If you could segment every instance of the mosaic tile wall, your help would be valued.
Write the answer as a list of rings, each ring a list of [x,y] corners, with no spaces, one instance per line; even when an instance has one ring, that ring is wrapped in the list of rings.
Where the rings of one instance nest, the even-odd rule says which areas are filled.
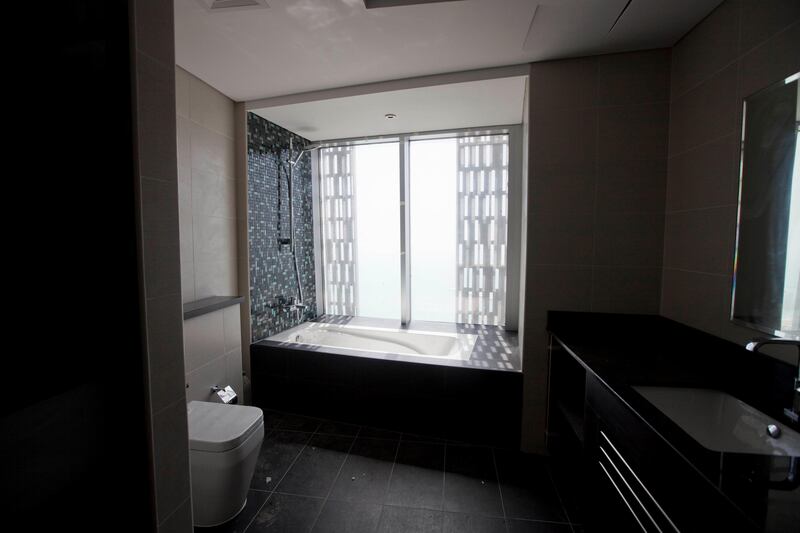
[[[279,238],[290,238],[288,183],[289,170],[289,141],[291,137],[297,155],[297,147],[307,145],[309,141],[252,113],[248,113],[248,230],[250,248],[250,282],[252,341],[256,342],[301,323],[293,310],[282,308],[281,302],[297,295],[295,277],[290,244],[279,244]],[[316,317],[316,297],[313,234],[311,159],[307,152],[294,169],[293,190],[296,250],[306,309],[302,319]]]

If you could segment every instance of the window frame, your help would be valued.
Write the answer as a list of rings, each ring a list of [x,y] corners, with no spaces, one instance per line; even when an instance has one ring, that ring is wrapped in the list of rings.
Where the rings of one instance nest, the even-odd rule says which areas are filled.
[[[313,219],[316,291],[319,315],[326,314],[325,270],[323,266],[324,240],[322,225],[322,193],[320,165],[321,149],[334,147],[393,142],[399,142],[399,175],[400,203],[398,213],[400,220],[401,302],[401,325],[406,326],[412,322],[411,307],[410,207],[410,170],[409,163],[410,145],[411,141],[493,135],[508,135],[509,154],[508,169],[508,223],[507,232],[505,321],[504,329],[514,331],[518,330],[520,298],[520,275],[522,220],[522,125],[511,125],[454,129],[331,140],[320,142],[320,148],[312,158]]]

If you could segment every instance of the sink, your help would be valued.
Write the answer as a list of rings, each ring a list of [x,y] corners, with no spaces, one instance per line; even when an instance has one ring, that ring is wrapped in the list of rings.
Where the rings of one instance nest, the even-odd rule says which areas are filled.
[[[800,434],[725,392],[710,389],[634,386],[635,390],[685,431],[700,444],[710,450],[721,452],[759,454],[766,455],[800,456]],[[773,438],[767,432],[767,427],[770,423],[780,427],[780,436]]]

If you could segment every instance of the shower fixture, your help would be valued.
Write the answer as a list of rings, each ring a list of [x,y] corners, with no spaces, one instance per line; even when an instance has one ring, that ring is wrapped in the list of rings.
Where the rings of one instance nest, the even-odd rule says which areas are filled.
[[[288,182],[289,224],[289,231],[290,235],[288,239],[279,237],[278,239],[279,245],[289,245],[293,263],[296,285],[297,299],[293,298],[289,306],[295,310],[299,316],[307,307],[304,302],[303,288],[299,273],[299,269],[296,251],[294,216],[293,184],[294,178],[294,169],[304,154],[321,147],[318,143],[313,143],[306,145],[294,156],[293,140],[290,136],[289,143],[289,152],[288,161],[289,165]]]

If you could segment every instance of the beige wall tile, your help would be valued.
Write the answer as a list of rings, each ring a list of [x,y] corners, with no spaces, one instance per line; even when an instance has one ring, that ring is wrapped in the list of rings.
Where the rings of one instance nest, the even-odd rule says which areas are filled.
[[[156,513],[158,523],[163,523],[185,500],[190,493],[190,483],[186,402],[181,400],[156,413],[153,418],[153,438],[154,460],[156,476]]]
[[[227,383],[227,357],[223,354],[204,365],[186,374],[186,382],[188,386],[186,390],[186,397],[187,401],[219,401],[212,389],[213,385],[224,387]]]
[[[185,320],[183,324],[185,351],[184,349],[186,372],[192,372],[205,365],[214,359],[225,355],[223,311],[219,310],[214,312],[205,314]]]

